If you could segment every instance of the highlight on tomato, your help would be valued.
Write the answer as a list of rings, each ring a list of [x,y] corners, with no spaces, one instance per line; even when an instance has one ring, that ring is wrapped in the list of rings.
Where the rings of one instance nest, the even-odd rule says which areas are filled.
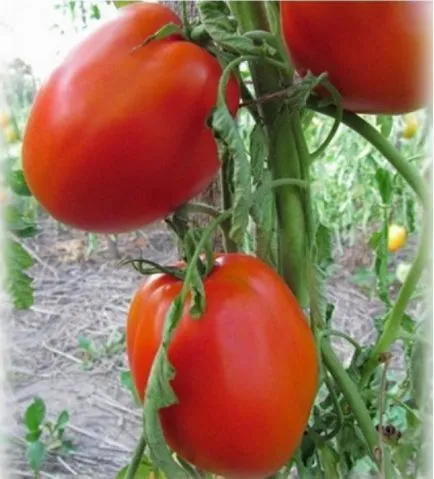
[[[432,1],[372,1],[366,2],[346,1],[304,1],[290,2],[281,0],[280,5],[282,30],[288,50],[298,72],[303,76],[309,69],[315,76],[327,71],[331,83],[343,94],[343,107],[357,113],[398,114],[413,111],[428,105],[431,101],[432,69]]]
[[[189,317],[190,300],[188,300],[169,347],[168,356],[177,373],[171,384],[180,403],[159,411],[167,444],[183,458],[203,470],[230,477],[264,478],[280,469],[291,457],[300,444],[317,391],[318,369],[316,349],[312,333],[300,307],[292,293],[277,273],[257,258],[238,253],[216,255],[214,268],[204,282],[206,297],[206,309],[200,320]],[[157,274],[150,277],[137,292],[130,306],[127,323],[127,349],[130,368],[139,396],[143,400],[152,363],[161,341],[163,324],[168,309],[182,287],[182,281],[166,274]]]
[[[169,23],[181,25],[180,18],[167,7],[154,3],[138,3],[121,8],[116,18],[106,22],[77,46],[41,87],[30,114],[23,141],[23,170],[30,190],[43,207],[57,220],[87,231],[113,233],[132,230],[162,218],[198,194],[208,186],[219,169],[218,152],[212,133],[206,125],[206,120],[216,102],[218,84],[222,71],[219,61],[204,49],[184,39],[178,34],[141,45],[150,36]],[[239,99],[239,87],[234,76],[227,87],[227,101],[231,112],[235,115]]]

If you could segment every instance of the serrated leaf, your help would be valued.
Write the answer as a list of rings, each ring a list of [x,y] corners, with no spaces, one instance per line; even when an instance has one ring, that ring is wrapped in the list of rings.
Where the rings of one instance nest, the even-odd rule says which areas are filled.
[[[251,185],[250,163],[247,156],[242,139],[234,119],[225,105],[220,105],[214,111],[210,119],[210,123],[214,134],[218,142],[223,143],[223,148],[227,150],[231,157],[234,165],[233,172],[233,183],[235,186],[233,197],[233,206],[232,227],[230,233],[231,238],[240,246],[243,242],[244,236],[248,226],[250,205],[252,196]]]
[[[144,430],[145,438],[149,448],[152,461],[158,468],[162,468],[169,477],[177,477],[183,472],[179,465],[175,462],[165,440],[162,427],[160,420],[159,410],[177,403],[178,399],[170,383],[174,379],[176,372],[168,357],[168,348],[175,329],[178,322],[181,318],[183,313],[185,303],[182,297],[178,296],[171,305],[165,319],[163,329],[163,338],[154,360],[151,370],[151,374],[147,384],[144,408]]]
[[[231,12],[225,1],[202,1],[198,4],[201,21],[211,38],[217,43],[223,47],[228,51],[243,55],[248,55],[267,54],[272,55],[276,52],[274,48],[263,42],[259,45],[251,39],[237,33],[236,25],[231,19]]]
[[[33,303],[33,296],[32,279],[22,271],[29,268],[34,264],[33,260],[20,244],[8,239],[5,245],[6,275],[5,285],[8,293],[17,309],[28,309]]]
[[[155,471],[153,464],[146,458],[142,458],[133,479],[150,479],[150,474]],[[127,474],[129,465],[127,465],[119,471],[117,475],[116,474],[116,479],[125,479]]]
[[[251,168],[253,183],[258,184],[263,179],[266,162],[267,162],[269,153],[268,150],[268,146],[266,136],[262,126],[257,123],[253,129],[250,138],[250,148],[249,148],[251,160]]]
[[[36,235],[39,231],[36,225],[23,217],[23,216],[20,212],[15,206],[7,205],[3,210],[3,219],[4,219],[6,228],[20,237],[30,237]]]
[[[44,443],[38,440],[34,442],[29,443],[27,447],[26,456],[27,461],[33,471],[40,471],[41,465],[45,457],[46,453],[46,447]]]
[[[25,413],[24,420],[25,424],[29,431],[35,431],[39,430],[39,429],[42,424],[45,417],[46,411],[46,407],[44,401],[40,398],[35,398],[31,404],[28,407]]]
[[[393,117],[389,115],[377,115],[376,118],[376,123],[379,128],[382,135],[387,138],[389,137],[393,127]]]
[[[29,189],[25,179],[24,174],[22,170],[13,170],[7,175],[6,179],[7,183],[15,194],[22,196],[33,196]]]

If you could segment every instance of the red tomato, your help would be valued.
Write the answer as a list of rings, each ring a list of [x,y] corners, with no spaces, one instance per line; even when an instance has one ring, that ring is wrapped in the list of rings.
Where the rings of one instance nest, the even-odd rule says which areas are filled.
[[[280,1],[282,29],[287,46],[297,69],[302,76],[309,70],[316,75],[327,72],[330,80],[343,96],[343,104],[346,109],[362,113],[380,113],[397,114],[418,109],[429,104],[432,79],[432,1],[334,1],[294,2]]]
[[[167,23],[181,24],[180,19],[167,7],[154,3],[140,3],[122,8],[116,18],[105,23],[72,51],[41,88],[34,103],[26,129],[23,146],[23,166],[26,179],[31,191],[44,208],[55,218],[74,227],[97,232],[120,232],[134,229],[164,217],[207,187],[220,167],[217,148],[211,132],[206,125],[207,116],[215,104],[221,68],[217,60],[205,50],[176,36],[153,42],[135,50],[144,40]],[[227,98],[231,111],[235,114],[239,100],[239,87],[233,77],[228,85]]]
[[[177,371],[172,385],[180,403],[160,411],[164,433],[169,446],[184,458],[202,469],[229,477],[263,478],[275,472],[289,460],[301,441],[316,394],[318,374],[317,356],[313,335],[295,298],[280,277],[268,266],[256,258],[241,254],[217,255],[214,269],[204,282],[207,301],[206,311],[200,319],[191,319],[188,312],[190,305],[188,301],[169,348],[169,359]],[[181,289],[182,282],[168,275],[160,274],[150,277],[134,297],[129,312],[127,327],[127,348],[130,366],[137,390],[142,400],[153,360],[160,343],[164,319],[170,305]]]

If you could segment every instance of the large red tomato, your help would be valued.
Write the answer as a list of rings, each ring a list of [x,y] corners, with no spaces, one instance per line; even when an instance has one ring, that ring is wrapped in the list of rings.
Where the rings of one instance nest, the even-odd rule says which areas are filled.
[[[37,96],[28,121],[23,144],[23,169],[30,189],[39,202],[56,219],[81,229],[98,232],[121,232],[137,228],[165,216],[206,188],[219,168],[217,149],[211,132],[206,125],[206,118],[215,104],[221,68],[217,60],[204,49],[175,35],[167,39],[151,42],[142,48],[134,49],[166,23],[181,24],[180,19],[167,7],[153,3],[139,3],[121,9],[116,18],[104,24],[74,49],[43,85]],[[235,113],[240,98],[237,81],[233,77],[228,85],[227,98],[231,111]]]
[[[308,70],[317,75],[327,71],[331,81],[343,96],[344,107],[355,112],[396,114],[411,111],[427,105],[432,84],[432,54],[432,1],[296,1],[280,1],[283,34],[295,66],[302,75]]]
[[[169,348],[169,359],[177,371],[172,386],[180,402],[161,411],[162,426],[169,446],[184,458],[202,469],[229,477],[263,478],[275,472],[288,461],[300,443],[316,393],[318,373],[316,349],[312,333],[294,296],[278,275],[268,266],[256,258],[241,254],[217,255],[214,269],[204,282],[207,300],[205,313],[199,320],[190,318],[188,301]],[[160,343],[164,319],[170,305],[181,289],[182,282],[168,275],[160,274],[150,277],[136,294],[130,308],[127,326],[127,348],[130,366],[137,389],[142,401],[153,360]]]

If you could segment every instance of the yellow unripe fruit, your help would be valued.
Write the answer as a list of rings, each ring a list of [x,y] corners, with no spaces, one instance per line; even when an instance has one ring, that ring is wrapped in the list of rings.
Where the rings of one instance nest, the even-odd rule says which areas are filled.
[[[388,248],[389,252],[395,252],[402,248],[405,244],[407,239],[407,231],[405,227],[395,224],[389,225],[388,234]]]
[[[16,130],[13,126],[10,125],[3,129],[6,139],[7,143],[11,144],[17,141],[19,137],[18,138],[18,134]]]
[[[409,114],[404,117],[404,122],[405,124],[402,135],[404,138],[409,139],[413,138],[416,134],[419,126],[419,123],[417,117],[413,114]]]

